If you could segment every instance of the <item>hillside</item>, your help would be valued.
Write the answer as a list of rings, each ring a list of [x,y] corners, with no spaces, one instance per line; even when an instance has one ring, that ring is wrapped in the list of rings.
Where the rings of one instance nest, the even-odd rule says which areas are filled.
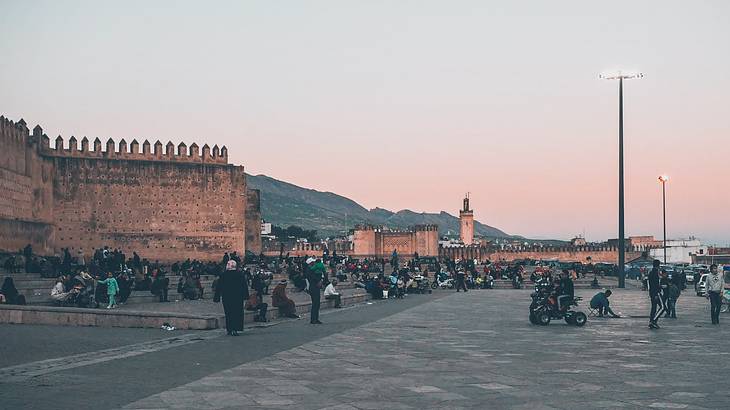
[[[316,229],[321,236],[341,235],[358,223],[366,223],[397,228],[405,228],[418,224],[437,224],[441,234],[451,233],[458,234],[459,228],[459,221],[457,217],[443,211],[439,213],[418,213],[408,210],[393,212],[382,208],[366,209],[351,199],[329,192],[322,192],[311,189],[304,188],[263,175],[247,175],[248,187],[261,190],[261,208],[263,218],[279,226],[297,225],[305,229]],[[475,234],[489,237],[509,237],[511,236],[496,228],[475,221]]]

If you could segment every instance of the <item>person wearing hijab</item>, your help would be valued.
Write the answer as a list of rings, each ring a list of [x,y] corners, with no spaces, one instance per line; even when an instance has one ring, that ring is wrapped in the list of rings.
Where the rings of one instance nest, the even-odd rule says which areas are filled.
[[[237,262],[231,259],[226,262],[226,269],[221,275],[216,287],[216,293],[218,293],[223,304],[225,314],[227,334],[231,336],[239,336],[238,332],[243,332],[244,314],[244,300],[249,298],[248,286],[242,272],[237,269]]]
[[[20,294],[16,288],[13,279],[10,277],[6,277],[0,290],[0,294],[2,294],[5,300],[5,304],[18,305],[25,305],[26,301],[25,296]]]

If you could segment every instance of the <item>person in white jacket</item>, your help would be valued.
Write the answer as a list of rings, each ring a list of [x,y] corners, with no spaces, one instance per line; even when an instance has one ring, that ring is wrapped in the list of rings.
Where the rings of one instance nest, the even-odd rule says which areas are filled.
[[[711,320],[713,325],[719,325],[719,315],[721,307],[721,302],[723,287],[723,277],[719,274],[717,265],[713,263],[710,267],[710,272],[707,278],[707,297],[709,298],[711,305]]]
[[[324,291],[325,299],[333,299],[335,302],[335,308],[341,308],[341,295],[335,288],[336,283],[337,285],[337,280],[332,280],[327,286]]]
[[[71,292],[65,292],[63,280],[59,277],[51,291],[50,295],[53,300],[58,302],[62,302],[67,300],[71,296]]]

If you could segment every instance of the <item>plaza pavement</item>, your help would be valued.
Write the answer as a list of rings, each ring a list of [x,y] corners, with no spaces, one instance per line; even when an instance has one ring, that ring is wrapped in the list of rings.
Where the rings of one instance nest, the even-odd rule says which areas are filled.
[[[662,329],[653,331],[646,328],[648,303],[646,293],[634,290],[617,291],[611,299],[613,307],[627,316],[621,319],[590,318],[586,327],[578,328],[556,321],[545,327],[531,325],[527,319],[529,291],[498,290],[455,293],[382,319],[289,349],[265,358],[213,374],[127,405],[126,409],[184,408],[316,409],[345,410],[368,409],[455,409],[459,408],[534,409],[655,408],[730,409],[730,387],[726,381],[730,356],[728,316],[720,327],[710,326],[705,300],[687,292],[679,299],[678,319],[661,320]],[[588,299],[596,291],[584,290],[577,293]]]

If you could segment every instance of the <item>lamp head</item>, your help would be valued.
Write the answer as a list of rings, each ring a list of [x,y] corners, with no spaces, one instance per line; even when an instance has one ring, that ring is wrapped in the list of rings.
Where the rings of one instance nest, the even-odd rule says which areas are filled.
[[[642,78],[644,73],[631,71],[626,72],[620,71],[615,72],[601,73],[599,76],[600,79],[612,80],[621,79],[635,79]]]
[[[658,179],[663,183],[668,182],[669,180],[669,176],[665,175],[660,175]]]

